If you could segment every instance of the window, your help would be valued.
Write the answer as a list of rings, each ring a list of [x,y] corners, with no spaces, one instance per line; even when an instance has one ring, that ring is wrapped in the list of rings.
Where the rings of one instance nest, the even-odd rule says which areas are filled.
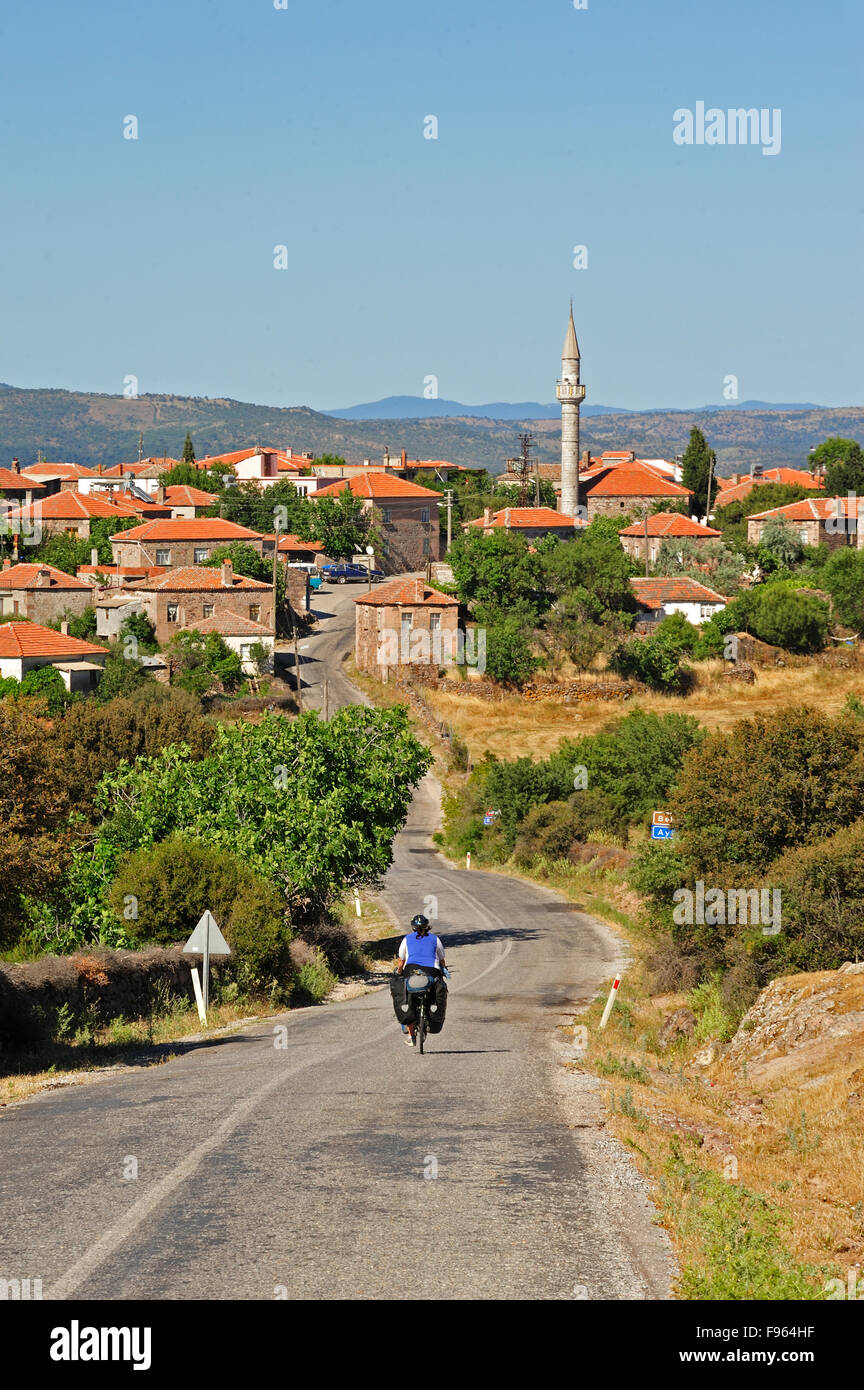
[[[203,610],[202,615],[204,619],[214,616],[214,604],[205,602],[203,605]]]
[[[175,604],[167,604],[166,622],[171,623],[175,623],[178,621],[179,613],[179,605]]]
[[[258,622],[260,619],[261,610],[260,605],[250,605],[249,610],[249,616],[250,620]]]
[[[432,612],[434,613],[430,613],[429,623],[430,627],[430,631],[437,631],[440,627],[440,614]]]
[[[193,562],[196,564],[203,564],[209,557],[209,549],[205,547],[195,547],[193,553]]]
[[[171,562],[171,553],[170,549],[156,549],[156,564],[159,566],[170,566]]]
[[[243,643],[241,646],[241,658],[243,661],[247,661],[251,659],[251,644]]]
[[[712,617],[713,613],[713,607],[709,604],[702,604],[700,607],[700,618],[704,620]]]
[[[429,509],[430,508],[426,507],[421,510],[421,522],[425,524],[429,524]]]
[[[428,536],[424,537],[423,546],[423,553],[424,557],[428,557],[431,553],[430,546],[430,541]]]
[[[383,523],[388,524],[392,522],[392,507],[382,507],[382,519]]]

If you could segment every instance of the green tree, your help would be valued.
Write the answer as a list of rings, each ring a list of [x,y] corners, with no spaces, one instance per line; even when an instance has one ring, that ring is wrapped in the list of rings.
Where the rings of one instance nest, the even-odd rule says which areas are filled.
[[[172,674],[172,683],[196,696],[201,697],[220,687],[227,691],[233,690],[241,683],[243,676],[241,660],[218,633],[201,634],[196,628],[177,632],[165,649],[165,656]]]
[[[543,571],[548,588],[558,599],[576,596],[581,606],[582,616],[590,621],[629,626],[638,607],[629,580],[638,569],[620,544],[618,519],[599,516],[594,518],[584,533],[569,541],[559,542],[543,554]]]
[[[854,716],[844,715],[835,719],[814,708],[801,706],[737,722],[730,730],[713,732],[687,753],[670,806],[680,827],[680,850],[689,864],[692,877],[722,884],[730,876],[765,872],[772,861],[790,849],[822,839],[859,818],[864,792],[864,732]]]
[[[187,431],[184,443],[182,457],[182,461],[186,463],[191,464],[195,462],[195,452],[191,434]]]
[[[750,622],[750,630],[761,640],[793,652],[815,652],[824,646],[828,627],[828,607],[824,601],[815,596],[797,593],[779,584],[764,586],[753,594],[755,603]]]
[[[705,732],[693,716],[674,714],[656,715],[636,707],[621,719],[610,723],[597,733],[575,741],[564,741],[553,760],[560,760],[571,769],[582,766],[586,769],[588,789],[599,791],[607,798],[620,818],[636,822],[653,810],[662,809],[680,773],[687,753],[704,739]]]
[[[695,426],[691,429],[690,438],[682,459],[682,485],[693,494],[693,505],[698,516],[706,514],[709,481],[716,467],[716,454],[710,447],[702,431]],[[716,488],[712,481],[712,499],[716,494]]]
[[[152,655],[158,651],[155,626],[145,613],[138,613],[127,616],[123,621],[119,631],[120,644],[123,645],[126,638],[134,638],[139,650],[145,654]]]
[[[60,714],[70,702],[72,698],[67,691],[60,672],[53,666],[48,665],[25,672],[20,685],[20,695],[25,696],[34,696],[44,703],[49,713]]]
[[[864,626],[864,552],[847,546],[833,550],[820,572],[820,586],[832,595],[834,607],[834,614],[845,624],[860,631]]]
[[[153,683],[150,674],[140,662],[126,655],[122,643],[118,642],[111,645],[96,692],[96,702],[103,705],[121,696],[128,696],[144,685]]]
[[[811,469],[821,468],[825,470],[824,485],[828,495],[845,497],[850,492],[858,496],[864,495],[864,453],[858,441],[835,436],[827,439],[814,450],[810,457]]]
[[[181,831],[204,843],[235,853],[258,875],[279,884],[293,921],[315,920],[349,888],[377,882],[392,862],[392,838],[405,819],[415,787],[431,763],[431,754],[413,735],[405,707],[378,709],[354,706],[341,709],[326,723],[313,712],[292,720],[268,713],[257,726],[243,721],[219,726],[207,755],[196,762],[181,745],[104,778],[98,803],[105,816],[94,845],[79,861],[74,887],[84,901],[103,893],[116,875],[120,855],[153,845]]]
[[[449,555],[458,596],[478,614],[482,614],[487,625],[499,615],[511,615],[515,609],[535,617],[548,606],[549,596],[546,591],[542,558],[531,551],[525,538],[505,528],[496,528],[487,536],[478,528],[470,528],[454,539]]]
[[[668,693],[682,692],[686,687],[689,679],[689,670],[681,665],[677,634],[670,637],[658,633],[645,637],[634,637],[620,644],[613,650],[610,660],[610,668],[624,679],[634,679],[640,681],[652,689]]]
[[[272,560],[261,555],[250,545],[244,542],[234,541],[217,548],[203,564],[207,567],[219,568],[226,559],[232,563],[235,574],[272,584],[273,580],[273,565]],[[281,609],[286,603],[286,584],[284,567],[281,563],[277,565],[276,578],[276,606]]]
[[[528,681],[541,663],[541,659],[532,653],[530,633],[518,618],[500,615],[486,630],[486,673],[490,678],[503,685],[520,688]]]
[[[782,516],[766,520],[763,525],[757,552],[757,561],[764,570],[770,570],[781,566],[791,569],[800,562],[803,555],[804,545],[794,527]]]
[[[347,485],[335,496],[324,496],[309,502],[308,510],[299,516],[297,534],[303,539],[321,541],[326,554],[334,559],[344,559],[365,548],[368,543],[375,543],[377,531],[372,514],[364,506],[363,500],[352,493]]]

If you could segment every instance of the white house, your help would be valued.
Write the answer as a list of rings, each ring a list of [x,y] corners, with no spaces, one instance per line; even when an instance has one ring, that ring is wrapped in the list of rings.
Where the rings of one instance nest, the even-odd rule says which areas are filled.
[[[275,642],[275,630],[239,614],[224,612],[217,615],[189,624],[189,628],[197,631],[205,636],[210,633],[218,633],[229,648],[240,656],[244,672],[247,676],[259,674],[259,667],[252,661],[251,650],[256,643],[262,645],[268,654],[260,670],[273,672],[273,653]]]
[[[32,622],[8,622],[0,626],[0,678],[13,677],[20,682],[28,671],[51,665],[58,669],[69,692],[88,692],[99,683],[108,653],[107,649]]]
[[[673,613],[682,613],[692,625],[699,626],[727,606],[728,599],[687,576],[665,578],[632,578],[630,582],[641,611],[640,617],[643,622],[658,622]]]

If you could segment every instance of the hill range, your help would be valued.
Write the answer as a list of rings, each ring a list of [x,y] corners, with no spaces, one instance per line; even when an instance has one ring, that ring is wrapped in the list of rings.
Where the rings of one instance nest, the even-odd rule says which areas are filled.
[[[105,466],[138,458],[139,432],[143,433],[143,456],[180,456],[186,431],[190,431],[198,457],[260,443],[282,448],[341,454],[348,462],[379,461],[387,447],[393,456],[404,448],[413,459],[438,459],[501,472],[507,457],[518,453],[518,431],[527,429],[534,435],[534,458],[541,462],[556,462],[560,455],[560,424],[556,418],[491,419],[473,416],[445,416],[367,419],[336,418],[304,407],[279,408],[219,398],[143,395],[135,398],[51,389],[26,389],[0,384],[0,466],[17,456],[25,467],[38,458]],[[748,471],[752,464],[805,466],[809,450],[831,434],[864,439],[864,407],[802,408],[669,410],[593,414],[583,419],[582,447],[594,451],[630,448],[643,457],[671,457],[684,451],[692,426],[701,428],[718,455],[718,472]]]

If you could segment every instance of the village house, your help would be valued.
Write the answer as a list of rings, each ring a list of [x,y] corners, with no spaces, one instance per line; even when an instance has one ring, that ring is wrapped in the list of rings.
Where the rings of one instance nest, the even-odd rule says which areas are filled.
[[[662,544],[681,540],[703,543],[719,539],[723,535],[720,531],[697,522],[679,513],[658,512],[624,528],[619,533],[620,542],[627,553],[635,560],[645,564],[647,547],[647,558],[649,566],[655,564]]]
[[[200,628],[200,624],[211,619],[218,620],[210,629],[219,631],[218,621],[224,617],[241,618],[257,625],[272,637],[276,629],[273,585],[235,574],[230,560],[217,567],[189,566],[169,569],[162,574],[129,582],[121,589],[113,589],[102,594],[94,605],[97,616],[97,635],[107,640],[116,639],[127,616],[137,613],[144,613],[155,627],[157,643],[161,646],[183,628]]]
[[[394,579],[355,599],[355,659],[358,667],[384,681],[403,670],[408,670],[413,678],[435,679],[439,667],[453,663],[457,658],[459,601],[430,587],[421,577]]]
[[[89,539],[91,521],[107,518],[120,522],[128,518],[140,519],[143,505],[125,498],[114,500],[70,490],[59,492],[21,508],[8,512],[6,520],[11,529],[19,529],[24,536],[43,537],[66,534],[78,539]]]
[[[50,665],[58,670],[68,691],[86,693],[93,689],[101,678],[108,652],[106,648],[68,636],[68,632],[55,630],[29,621],[14,621],[0,625],[0,678],[12,677],[20,682],[26,673]]]
[[[38,623],[47,624],[68,617],[78,617],[92,603],[93,591],[90,585],[45,563],[21,563],[13,565],[7,560],[0,571],[0,615],[15,615]]]
[[[210,456],[196,462],[195,467],[201,470],[209,470],[215,463],[229,464],[239,482],[255,482],[262,488],[271,486],[278,482],[289,480],[300,494],[308,495],[317,489],[318,481],[311,469],[311,454],[294,455],[290,448],[286,451],[258,446]]]
[[[579,483],[580,500],[584,502],[589,523],[597,515],[621,515],[629,512],[649,510],[657,503],[685,502],[689,508],[692,496],[690,491],[640,460],[608,463],[580,476]]]
[[[263,537],[260,533],[221,518],[198,517],[193,519],[170,519],[153,521],[111,536],[113,563],[123,566],[162,566],[175,569],[204,563],[217,548],[239,540],[262,554]]]
[[[746,500],[756,488],[772,483],[806,488],[816,493],[823,492],[822,478],[808,471],[781,467],[765,470],[757,465],[751,474],[736,473],[724,479],[716,478],[718,491],[712,501],[712,509],[722,508],[734,502]]]
[[[244,675],[255,675],[273,670],[273,656],[275,641],[275,632],[273,628],[230,611],[225,612],[187,625],[206,637],[210,633],[216,633],[225,641],[226,645],[240,657]],[[253,649],[257,646],[267,652],[259,664],[253,658]]]
[[[824,543],[832,549],[847,546],[864,548],[864,500],[851,495],[846,497],[813,497],[747,516],[748,542],[758,546],[766,523],[774,519],[788,523],[804,544],[814,546]],[[859,510],[862,520],[858,521]]]
[[[385,574],[397,574],[422,568],[439,558],[439,521],[438,504],[442,501],[440,493],[400,478],[373,471],[350,478],[340,479],[313,494],[313,500],[326,496],[337,496],[347,488],[362,501],[365,510],[374,511],[374,520],[381,535],[381,546],[377,564]]]
[[[17,509],[30,507],[37,497],[45,495],[45,485],[37,479],[28,477],[21,471],[19,461],[13,458],[11,469],[0,468],[0,524],[7,512]]]
[[[318,541],[306,541],[293,534],[280,534],[278,547],[279,559],[289,564],[301,562],[314,565],[319,569],[326,561],[323,543]],[[275,533],[263,535],[263,556],[272,558],[275,540]]]
[[[511,530],[529,540],[538,539],[551,533],[563,540],[572,539],[578,529],[584,529],[588,524],[585,520],[566,515],[549,507],[508,507],[493,513],[490,508],[485,508],[482,516],[461,524],[464,530],[480,529],[487,536],[497,529]]]
[[[24,475],[39,482],[45,490],[42,496],[49,496],[61,491],[80,491],[79,483],[86,483],[94,470],[72,462],[60,462],[54,463],[43,461],[29,466],[22,470]]]
[[[728,599],[689,577],[679,576],[670,578],[650,577],[633,577],[630,582],[640,610],[640,619],[638,624],[643,630],[674,613],[682,613],[693,626],[701,625],[727,606]]]

